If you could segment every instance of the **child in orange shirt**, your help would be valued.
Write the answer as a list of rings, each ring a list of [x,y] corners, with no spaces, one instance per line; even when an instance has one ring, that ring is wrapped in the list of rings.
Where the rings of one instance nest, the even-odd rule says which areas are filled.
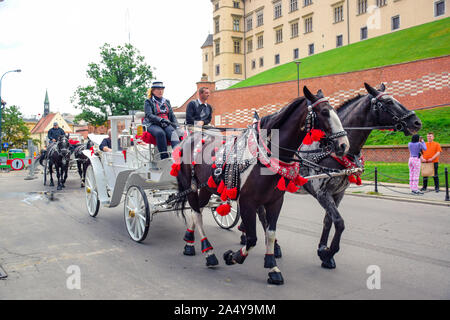
[[[423,153],[421,159],[424,163],[434,163],[434,175],[433,177],[435,185],[435,191],[439,193],[439,179],[438,175],[439,157],[442,151],[440,144],[434,141],[434,135],[431,131],[427,135],[427,140],[426,145],[427,149]],[[428,183],[428,177],[423,177],[423,186],[421,191],[426,191]]]

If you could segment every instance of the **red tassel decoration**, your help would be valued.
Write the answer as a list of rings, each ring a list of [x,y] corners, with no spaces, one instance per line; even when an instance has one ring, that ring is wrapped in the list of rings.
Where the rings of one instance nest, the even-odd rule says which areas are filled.
[[[201,140],[202,144],[205,144],[205,140],[203,139]]]
[[[311,137],[311,134],[309,133],[307,133],[303,141],[303,144],[306,145],[310,145],[314,142],[313,141]]]
[[[217,166],[214,162],[212,165],[213,170],[214,169],[218,168],[217,167]]]
[[[181,164],[177,164],[176,163],[172,164],[172,169],[170,173],[170,175],[174,176],[174,177],[178,176],[179,172],[181,169]]]
[[[217,158],[214,156],[210,158],[212,159],[211,160],[214,162],[215,162]]]
[[[217,147],[215,147],[214,150],[216,152],[218,152],[219,148]]]
[[[286,183],[284,177],[281,177],[279,181],[278,180],[277,188],[281,191],[286,191]]]
[[[192,165],[195,166],[196,164],[196,162],[194,161],[192,161]]]
[[[294,183],[298,186],[302,186],[308,182],[308,179],[303,178],[303,177],[299,175],[295,178]]]
[[[349,182],[352,183],[356,183],[357,182],[356,178],[352,175],[348,177]]]
[[[231,210],[231,205],[227,203],[220,206],[216,209],[216,212],[221,216],[225,216],[229,214]]]
[[[227,193],[227,189],[226,186],[221,194],[221,197],[220,197],[222,201],[226,201],[228,198]]]
[[[325,134],[322,130],[316,129],[312,129],[311,132],[311,137],[312,141],[320,141],[325,135]]]
[[[221,194],[223,191],[225,187],[224,181],[222,180],[219,185],[217,189],[217,192]]]
[[[297,192],[299,188],[295,185],[293,181],[291,180],[288,185],[287,187],[287,191],[291,193],[293,193]]]
[[[227,195],[231,200],[235,200],[237,196],[237,187],[230,189],[227,190]]]
[[[356,184],[359,186],[362,185],[362,181],[360,176],[357,176],[356,180]]]
[[[214,180],[212,176],[210,176],[208,180],[208,185],[209,187],[214,189],[217,188],[217,185]]]

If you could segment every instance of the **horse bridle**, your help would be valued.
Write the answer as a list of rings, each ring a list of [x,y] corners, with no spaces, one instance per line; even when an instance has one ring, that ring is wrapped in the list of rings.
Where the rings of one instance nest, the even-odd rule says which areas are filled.
[[[394,130],[395,132],[399,131],[403,131],[407,126],[406,122],[405,120],[415,115],[415,111],[410,111],[400,117],[398,116],[388,108],[384,105],[380,98],[389,94],[383,92],[379,94],[375,97],[371,99],[371,107],[374,111],[378,112],[377,114],[378,118],[380,115],[378,111],[381,110],[385,112],[390,114],[394,123],[393,125],[385,126],[360,127],[346,127],[343,129],[350,130]]]
[[[308,150],[302,151],[301,149],[302,145],[296,150],[285,148],[275,144],[271,140],[270,142],[271,144],[281,150],[291,152],[295,155],[301,159],[300,153],[306,154],[319,153],[331,153],[333,150],[333,146],[332,141],[337,139],[341,137],[347,136],[347,132],[345,130],[332,134],[334,135],[326,136],[321,139],[326,143],[325,147],[320,148],[312,150]],[[317,115],[314,109],[316,106],[323,102],[330,103],[326,98],[322,98],[308,106],[308,113],[305,120],[305,129],[308,134],[312,130],[316,124],[318,120]],[[260,122],[258,121],[257,131],[259,139],[263,144],[264,147],[265,145],[261,139],[260,130]],[[293,158],[291,160],[297,161],[297,159]],[[268,139],[270,140],[270,136]]]

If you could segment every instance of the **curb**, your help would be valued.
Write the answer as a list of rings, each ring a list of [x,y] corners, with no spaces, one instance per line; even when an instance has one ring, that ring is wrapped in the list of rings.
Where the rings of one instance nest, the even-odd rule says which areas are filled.
[[[384,199],[403,202],[417,203],[433,205],[444,206],[450,207],[450,201],[427,200],[420,199],[416,199],[400,197],[391,196],[383,195],[376,195],[362,194],[358,194],[347,192],[344,193],[347,195],[359,197],[374,198]]]

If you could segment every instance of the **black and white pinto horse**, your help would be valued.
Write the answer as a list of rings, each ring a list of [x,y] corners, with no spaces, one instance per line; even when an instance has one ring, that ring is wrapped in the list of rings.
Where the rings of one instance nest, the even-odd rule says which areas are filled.
[[[363,166],[361,159],[361,150],[368,138],[372,130],[383,129],[390,129],[403,132],[407,136],[417,133],[421,129],[422,123],[414,112],[408,110],[397,100],[385,92],[385,87],[383,83],[379,91],[365,83],[365,87],[368,92],[368,95],[360,95],[344,103],[337,109],[337,113],[344,127],[348,132],[348,137],[350,144],[350,149],[346,157],[347,163],[335,155],[327,155],[317,158],[314,162],[322,167],[340,170],[355,166]],[[349,176],[340,176],[306,182],[304,186],[306,191],[317,199],[320,204],[326,211],[323,223],[323,229],[318,248],[318,255],[322,262],[322,268],[332,269],[336,267],[334,257],[340,248],[340,239],[345,227],[343,219],[338,208],[350,183]],[[300,170],[301,174],[307,176],[319,173],[312,167],[302,167]],[[328,239],[333,223],[335,228],[335,232],[329,248]],[[259,210],[260,220],[265,224],[264,210]],[[317,148],[317,145],[313,144],[304,150]],[[354,181],[359,177],[354,177]]]
[[[47,164],[50,175],[50,186],[54,186],[53,175],[53,166],[55,167],[58,183],[57,190],[62,190],[65,186],[65,182],[67,178],[70,159],[70,146],[69,139],[68,135],[62,135],[58,137],[57,141],[49,146],[45,154],[47,160]]]
[[[239,145],[241,137],[254,134],[253,146],[257,151],[252,154],[249,139],[244,150],[230,148],[235,153],[223,151],[230,140],[225,141],[213,139],[207,135],[199,138],[194,134],[187,137],[174,152],[183,158],[178,168],[177,178],[179,191],[187,195],[179,199],[178,204],[184,217],[183,209],[187,200],[193,212],[184,239],[186,243],[184,250],[184,255],[194,255],[194,232],[197,227],[202,240],[201,248],[206,257],[206,266],[214,266],[218,264],[211,244],[206,237],[202,220],[202,210],[208,203],[212,194],[220,195],[222,201],[237,200],[243,223],[247,232],[246,245],[239,250],[225,252],[224,259],[227,265],[242,264],[257,242],[256,227],[256,212],[259,207],[264,207],[268,224],[265,231],[266,243],[266,253],[263,267],[270,269],[268,283],[282,285],[284,281],[273,254],[277,221],[282,207],[285,191],[292,186],[293,179],[286,188],[283,169],[267,174],[272,164],[291,161],[288,165],[296,164],[294,156],[302,142],[312,128],[320,130],[328,137],[332,137],[335,152],[342,156],[348,151],[349,143],[337,114],[326,99],[315,96],[305,86],[304,91],[305,97],[298,98],[275,114],[264,117],[234,140],[235,145]],[[242,157],[243,154],[251,154],[246,163],[236,162],[239,171],[226,169],[234,166],[228,164],[230,159]],[[278,133],[277,145],[272,137]],[[295,170],[293,177],[301,178]],[[278,159],[274,156],[276,152],[278,148]],[[289,166],[287,170],[293,170],[294,166]],[[268,166],[267,159],[271,159]]]
[[[84,155],[83,151],[91,149],[94,145],[94,144],[89,138],[86,144],[77,144],[73,150],[73,153],[77,163],[77,167],[79,175],[80,175],[81,183],[81,185],[82,189],[85,185],[85,180],[87,169],[88,165],[89,167],[90,162],[88,157]]]

